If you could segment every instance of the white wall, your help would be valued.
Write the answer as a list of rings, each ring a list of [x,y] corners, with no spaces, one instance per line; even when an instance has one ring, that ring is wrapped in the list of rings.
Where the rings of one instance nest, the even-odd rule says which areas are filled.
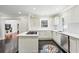
[[[50,15],[49,20],[49,27],[50,29],[54,29],[53,24],[54,26],[54,17],[51,17]]]
[[[72,7],[72,8],[64,12],[59,14],[58,15],[54,16],[54,21],[55,21],[55,18],[59,16],[61,18],[62,17],[64,18],[64,31],[67,31],[67,32],[79,33],[78,29],[79,29],[78,25],[79,26],[79,6],[74,6],[74,7]],[[58,27],[61,28],[61,26]],[[54,23],[55,24],[55,22]],[[57,29],[59,29],[57,28]],[[60,20],[60,19],[59,19]],[[57,21],[56,22],[57,22]],[[61,22],[61,21],[60,21]]]
[[[17,32],[17,25],[18,21],[16,19],[14,20],[13,18],[13,21],[10,17],[10,20],[7,20],[7,18],[3,19],[1,17],[0,22],[0,38],[1,40],[5,38],[5,32],[6,34],[5,28],[5,24],[11,24],[12,30],[13,33]]]
[[[29,21],[28,16],[23,16],[19,18],[21,19],[19,21],[18,19],[19,25],[19,31],[20,33],[28,31],[29,27],[28,29],[28,19]]]
[[[47,17],[45,16],[43,17],[37,16],[30,18],[30,30],[43,30],[52,29],[53,27],[53,18],[48,16]],[[41,27],[41,20],[46,20],[44,19],[48,20],[48,27],[45,28]]]
[[[3,40],[4,39],[4,35],[5,33],[3,32],[5,31],[4,27],[5,29],[4,22],[3,20],[0,20],[0,40]]]
[[[65,25],[69,27],[68,28],[64,30],[67,31],[77,33],[79,33],[78,29],[79,29],[78,25],[79,27],[79,6],[74,6],[74,7],[63,13],[62,16],[63,16],[65,21]]]
[[[17,32],[17,24],[18,24],[17,20],[4,20],[5,24],[4,23],[4,27],[6,23],[7,24],[11,24],[12,30],[12,32]]]
[[[34,17],[30,17],[30,30],[38,30],[40,27],[40,18],[36,16],[32,16]]]

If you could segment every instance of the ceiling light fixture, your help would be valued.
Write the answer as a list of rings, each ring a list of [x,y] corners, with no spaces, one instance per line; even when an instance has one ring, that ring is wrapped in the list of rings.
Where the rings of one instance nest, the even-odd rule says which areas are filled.
[[[56,7],[56,11],[59,11],[58,7],[57,9]]]
[[[33,10],[36,10],[36,8],[33,8]]]
[[[22,12],[17,12],[20,14],[22,14]]]

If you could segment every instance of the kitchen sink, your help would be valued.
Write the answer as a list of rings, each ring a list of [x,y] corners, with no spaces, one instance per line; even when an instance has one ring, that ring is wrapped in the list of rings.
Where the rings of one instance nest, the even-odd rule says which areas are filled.
[[[25,34],[37,34],[37,32],[35,31],[30,31]]]

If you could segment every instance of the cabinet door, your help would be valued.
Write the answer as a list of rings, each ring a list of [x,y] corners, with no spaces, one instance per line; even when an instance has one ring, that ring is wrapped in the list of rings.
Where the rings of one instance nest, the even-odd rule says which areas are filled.
[[[56,36],[57,38],[56,33],[57,32],[53,32],[53,40],[57,41],[56,40]]]
[[[52,38],[51,33],[51,31],[45,31],[43,30],[39,32],[39,38],[42,39],[42,38],[46,40],[47,38],[47,40]]]
[[[60,45],[61,43],[61,34],[57,33],[58,32],[53,32],[53,39],[56,43]]]
[[[77,51],[77,40],[75,38],[71,37],[70,38],[70,52],[72,53],[76,53]]]
[[[79,39],[77,39],[77,53],[79,53]]]
[[[37,37],[20,37],[19,42],[19,52],[22,53],[37,53],[38,51],[38,41]]]
[[[60,46],[61,44],[61,34],[57,33],[56,36],[57,34],[57,42]]]

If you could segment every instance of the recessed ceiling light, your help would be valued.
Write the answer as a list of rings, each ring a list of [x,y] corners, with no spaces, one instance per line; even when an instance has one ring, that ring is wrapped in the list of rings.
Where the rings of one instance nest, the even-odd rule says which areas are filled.
[[[22,14],[22,12],[17,12],[20,14]]]
[[[59,11],[58,7],[57,9],[56,7],[56,11]]]
[[[33,10],[36,10],[36,8],[33,8]]]

